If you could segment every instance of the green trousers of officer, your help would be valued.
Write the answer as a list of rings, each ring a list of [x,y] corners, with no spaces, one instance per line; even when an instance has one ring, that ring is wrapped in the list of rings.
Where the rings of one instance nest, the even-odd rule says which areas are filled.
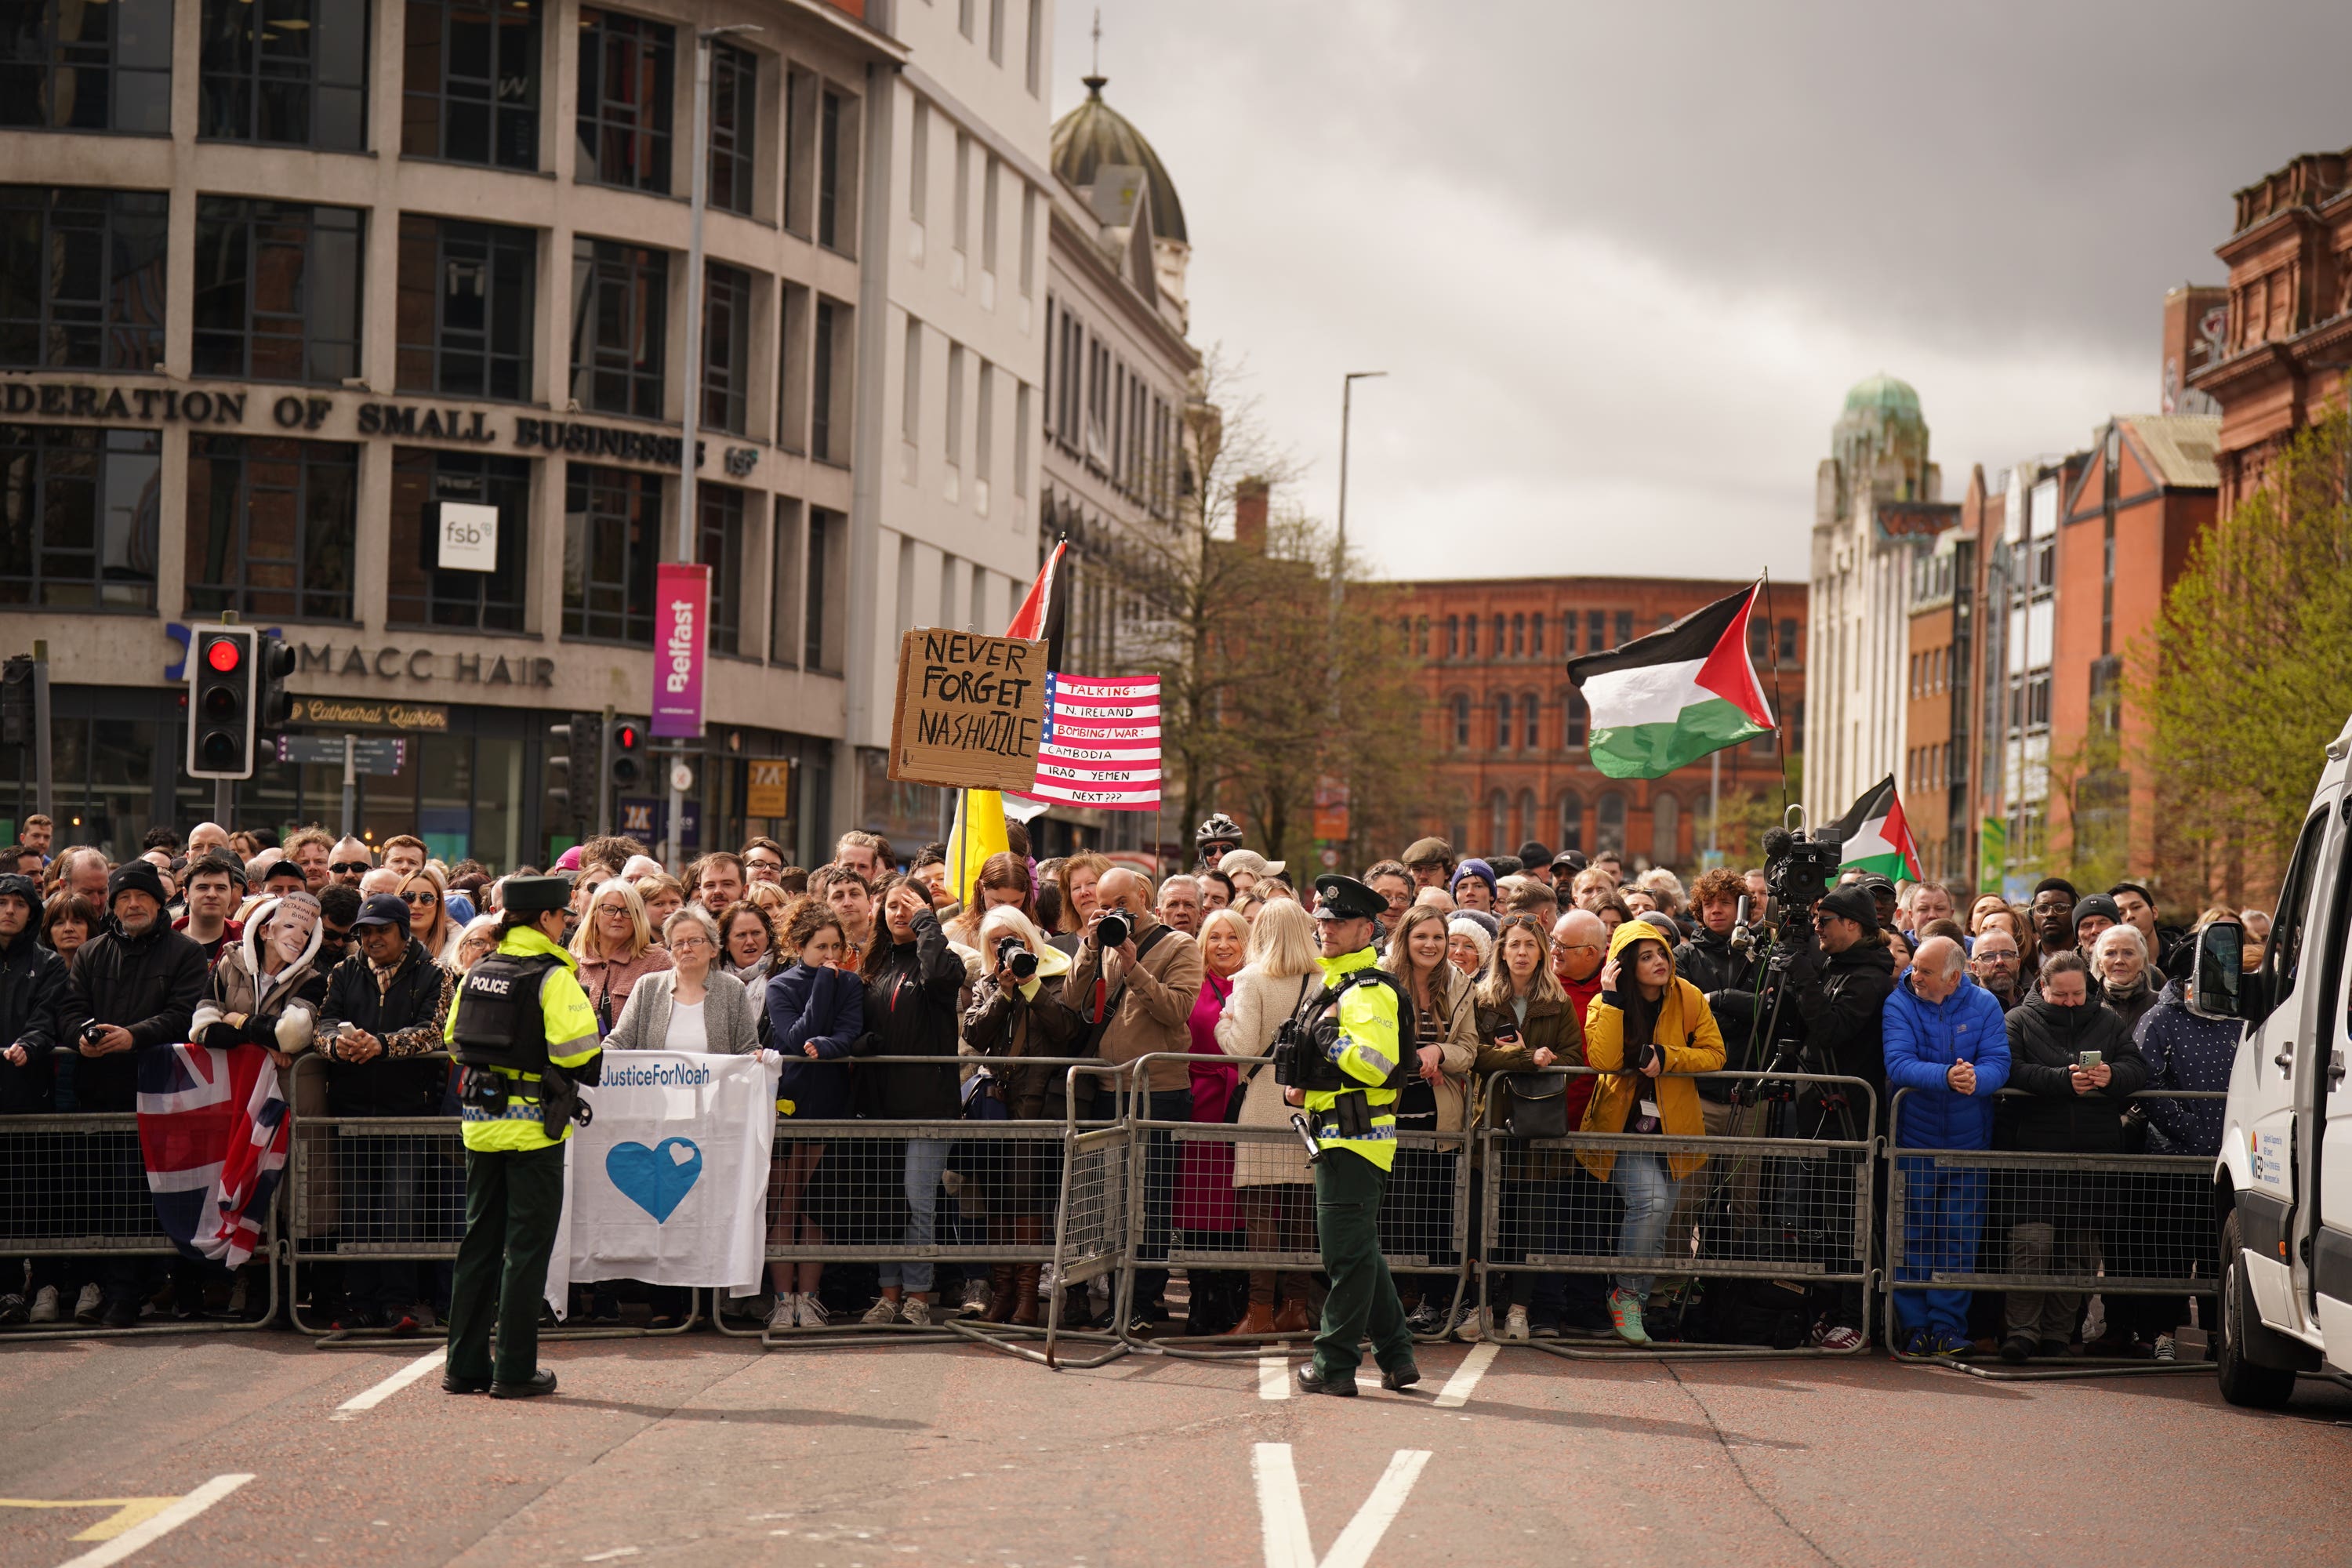
[[[1316,1343],[1315,1363],[1319,1376],[1352,1378],[1360,1361],[1359,1342],[1369,1337],[1377,1363],[1384,1370],[1396,1370],[1413,1362],[1412,1345],[1401,1300],[1380,1247],[1378,1221],[1390,1174],[1360,1155],[1342,1147],[1328,1146],[1314,1164],[1318,1247],[1330,1284]]]
[[[549,1262],[561,1219],[565,1172],[565,1148],[560,1143],[528,1152],[467,1152],[467,1228],[456,1262],[448,1328],[447,1373],[455,1378],[526,1383],[537,1370],[538,1323]],[[495,1364],[491,1350],[492,1319],[497,1324]]]

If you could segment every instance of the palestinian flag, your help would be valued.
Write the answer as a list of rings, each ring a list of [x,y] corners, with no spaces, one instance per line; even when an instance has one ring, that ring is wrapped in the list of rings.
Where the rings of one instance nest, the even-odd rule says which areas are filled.
[[[1748,657],[1748,619],[1761,584],[1718,600],[1622,647],[1570,660],[1565,668],[1591,710],[1590,755],[1596,769],[1612,778],[1657,778],[1706,755],[1776,728],[1776,721]]]
[[[1865,792],[1833,828],[1842,844],[1841,870],[1851,868],[1881,874],[1892,880],[1926,880],[1896,790],[1892,773],[1881,784]]]

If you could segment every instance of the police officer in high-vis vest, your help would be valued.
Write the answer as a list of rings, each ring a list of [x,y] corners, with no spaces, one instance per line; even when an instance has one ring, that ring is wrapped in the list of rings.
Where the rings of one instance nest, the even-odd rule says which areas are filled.
[[[455,1267],[444,1387],[446,1392],[517,1398],[554,1393],[555,1374],[536,1365],[537,1331],[546,1274],[562,1213],[565,1166],[563,1145],[574,1121],[587,1121],[577,1087],[599,1082],[601,1047],[595,1015],[575,976],[576,962],[559,943],[567,921],[572,879],[568,875],[507,879],[502,885],[498,947],[464,976],[444,1032],[462,1068],[460,1101],[467,1173],[467,1229]]]
[[[1402,1303],[1380,1248],[1378,1221],[1395,1153],[1395,1110],[1405,1076],[1401,1025],[1407,1014],[1402,987],[1376,964],[1377,919],[1387,910],[1383,897],[1352,878],[1329,874],[1316,879],[1318,928],[1324,984],[1305,1000],[1283,1036],[1290,1069],[1279,1072],[1292,1103],[1304,1106],[1307,1133],[1320,1151],[1313,1156],[1318,1245],[1330,1283],[1313,1360],[1297,1372],[1303,1392],[1353,1397],[1360,1340],[1370,1337],[1385,1388],[1402,1391],[1420,1378]]]

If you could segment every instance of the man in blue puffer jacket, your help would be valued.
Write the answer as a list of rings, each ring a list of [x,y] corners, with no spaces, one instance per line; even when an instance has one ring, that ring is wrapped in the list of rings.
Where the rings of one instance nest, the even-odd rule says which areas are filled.
[[[1948,937],[1924,942],[1885,1005],[1883,1034],[1888,1091],[1911,1090],[1899,1100],[1894,1142],[1900,1149],[1984,1150],[1992,1146],[1993,1097],[2008,1080],[2011,1064],[2003,1011],[1996,998],[1967,976],[1963,949]],[[1900,1342],[1907,1354],[1949,1355],[1969,1348],[1966,1331],[1970,1292],[1958,1289],[1904,1290],[1901,1281],[1972,1269],[1983,1220],[1987,1179],[1982,1170],[1938,1170],[1927,1157],[1907,1156],[1897,1161],[1904,1189],[1906,1262],[1897,1270],[1894,1303]]]

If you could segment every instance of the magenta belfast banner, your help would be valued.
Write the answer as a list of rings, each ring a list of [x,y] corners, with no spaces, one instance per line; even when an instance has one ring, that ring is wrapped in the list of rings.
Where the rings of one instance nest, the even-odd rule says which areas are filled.
[[[705,564],[661,563],[656,569],[654,676],[649,731],[655,739],[698,739],[703,734],[704,681],[710,568]]]

